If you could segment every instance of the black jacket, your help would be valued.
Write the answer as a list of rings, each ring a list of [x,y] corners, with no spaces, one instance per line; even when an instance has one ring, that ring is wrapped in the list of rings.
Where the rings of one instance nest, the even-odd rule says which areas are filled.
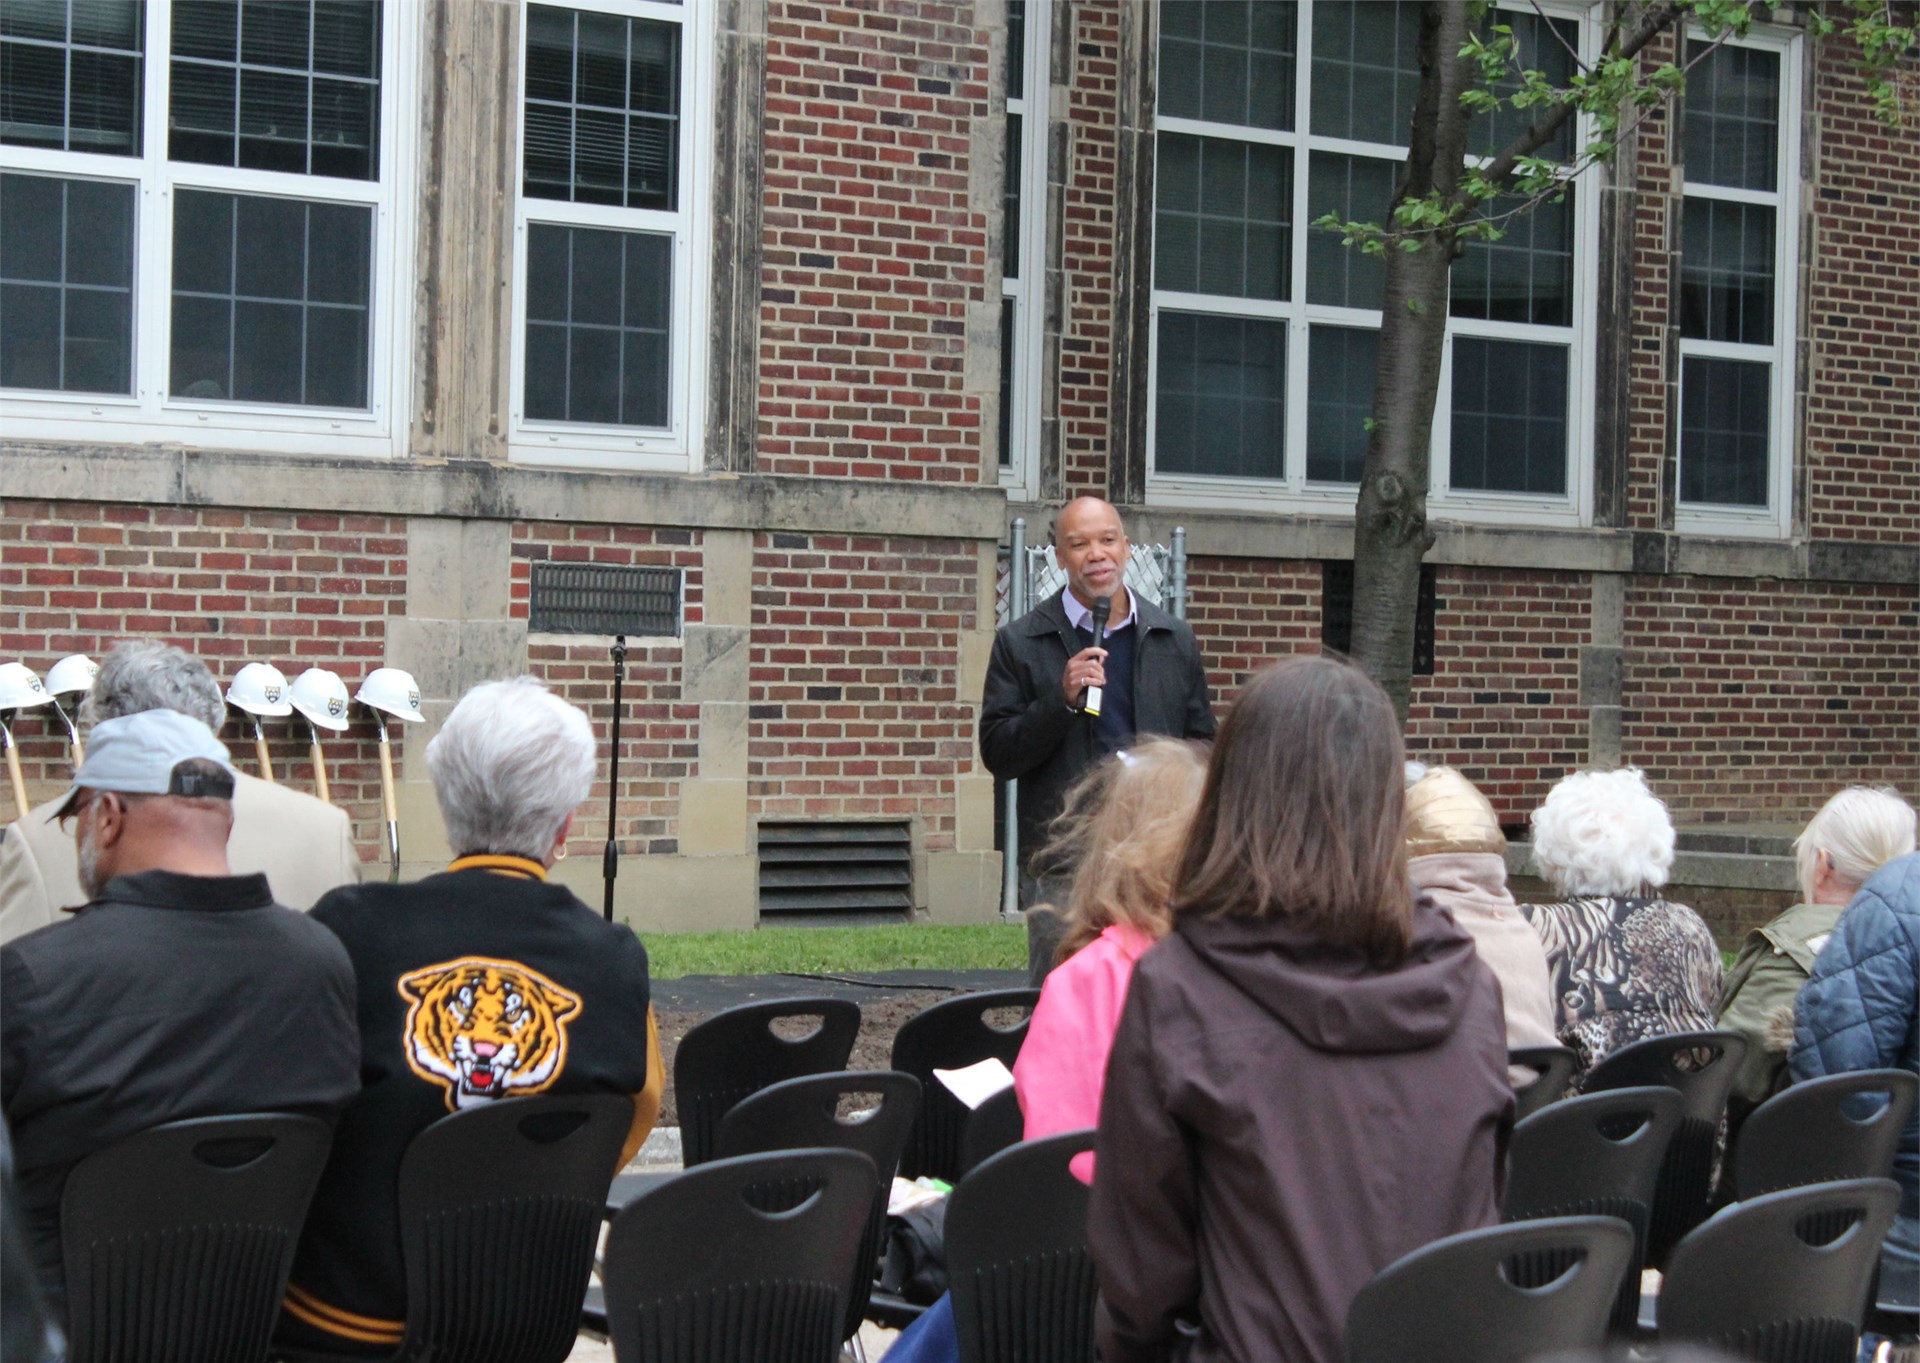
[[[65,1319],[58,1213],[66,1176],[80,1159],[128,1135],[172,1120],[262,1111],[333,1117],[358,1089],[359,1044],[354,1024],[354,978],[347,954],[332,933],[306,915],[274,904],[265,876],[199,877],[156,871],[117,877],[71,919],[25,934],[0,950],[0,1089],[12,1134],[21,1208],[40,1275],[58,1319]]]
[[[980,721],[980,746],[986,767],[1001,780],[1017,779],[1020,853],[1029,870],[1038,871],[1031,860],[1046,842],[1046,827],[1060,811],[1068,788],[1099,759],[1092,719],[1067,707],[1060,684],[1068,659],[1086,646],[1069,621],[1062,600],[1064,590],[997,632],[986,679]],[[1210,739],[1216,730],[1204,668],[1190,627],[1134,592],[1135,620],[1134,715],[1137,734]]]

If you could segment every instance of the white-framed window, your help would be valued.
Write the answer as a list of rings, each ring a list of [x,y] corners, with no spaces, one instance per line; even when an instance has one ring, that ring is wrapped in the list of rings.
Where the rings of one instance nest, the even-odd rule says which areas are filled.
[[[1309,223],[1325,212],[1384,223],[1417,92],[1418,5],[1347,0],[1164,0],[1160,7],[1148,497],[1157,503],[1350,513],[1364,456],[1381,317],[1383,265]],[[1458,519],[1535,524],[1582,524],[1591,520],[1592,284],[1597,221],[1584,185],[1570,184],[1564,197],[1507,220],[1501,241],[1469,244],[1452,269],[1448,329],[1432,438],[1430,509]],[[1545,3],[1500,12],[1514,29],[1522,61],[1564,84],[1576,53],[1597,42],[1585,5]],[[1489,156],[1525,125],[1507,110],[1475,121],[1471,154]],[[1544,154],[1570,155],[1581,130],[1568,126]]]
[[[104,441],[183,438],[198,446],[393,455],[405,429],[408,290],[398,281],[409,238],[412,74],[417,61],[414,6],[389,0],[10,0],[0,7],[0,413],[10,437]]]
[[[1781,537],[1790,532],[1793,433],[1795,429],[1793,357],[1796,218],[1792,193],[1798,182],[1799,42],[1790,36],[1759,30],[1715,47],[1690,34],[1681,151],[1684,184],[1680,210],[1680,377],[1678,410],[1672,414],[1678,449],[1677,529]]]
[[[662,0],[569,0],[565,4],[527,3],[523,13],[514,280],[510,454],[514,460],[591,467],[685,470],[699,467],[705,385],[712,25],[713,5]]]
[[[999,481],[1016,496],[1037,496],[1043,374],[1045,259],[1048,209],[1047,146],[1050,94],[1050,4],[1008,0],[1008,56],[1005,144],[1006,173],[1003,210],[1004,254],[1001,321],[1000,426],[998,436]]]

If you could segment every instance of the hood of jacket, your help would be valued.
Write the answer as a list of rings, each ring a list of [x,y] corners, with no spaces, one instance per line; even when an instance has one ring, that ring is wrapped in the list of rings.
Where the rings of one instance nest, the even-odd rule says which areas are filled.
[[[1175,924],[1179,936],[1202,961],[1315,1049],[1348,1053],[1392,1053],[1419,1050],[1435,1045],[1453,1032],[1473,992],[1477,973],[1484,970],[1470,937],[1446,911],[1423,894],[1416,899],[1413,942],[1407,957],[1395,967],[1379,966],[1355,949],[1328,946],[1282,918],[1188,918]]]

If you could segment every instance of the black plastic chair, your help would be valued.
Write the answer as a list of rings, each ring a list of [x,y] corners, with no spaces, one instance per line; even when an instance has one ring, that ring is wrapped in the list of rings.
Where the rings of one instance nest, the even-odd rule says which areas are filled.
[[[1638,1312],[1640,1279],[1659,1173],[1669,1144],[1682,1121],[1683,1099],[1674,1089],[1658,1086],[1576,1096],[1551,1105],[1516,1125],[1511,1136],[1503,1216],[1508,1223],[1575,1216],[1609,1216],[1625,1222],[1634,1232],[1633,1248],[1613,1310],[1611,1329],[1617,1335],[1632,1334]],[[1549,1257],[1524,1264],[1517,1275],[1521,1285],[1550,1282],[1566,1265]]]
[[[1839,1181],[1767,1194],[1725,1208],[1682,1240],[1673,1252],[1663,1282],[1657,1313],[1661,1344],[1691,1341],[1769,1363],[1852,1363],[1873,1276],[1899,1198],[1898,1186],[1888,1178]]]
[[[1637,1087],[1665,1085],[1680,1092],[1685,1103],[1681,1125],[1669,1144],[1660,1175],[1646,1249],[1648,1267],[1662,1267],[1674,1243],[1707,1217],[1714,1189],[1714,1169],[1720,1129],[1731,1090],[1747,1048],[1746,1039],[1728,1032],[1703,1031],[1676,1033],[1631,1044],[1605,1057],[1589,1074],[1584,1089],[1590,1093]]]
[[[1633,1250],[1633,1231],[1617,1218],[1585,1216],[1531,1221],[1476,1230],[1441,1239],[1407,1255],[1381,1271],[1360,1290],[1349,1309],[1346,1331],[1346,1363],[1514,1363],[1551,1353],[1599,1347],[1605,1337],[1609,1315]],[[1537,1262],[1551,1257],[1566,1265],[1554,1281],[1522,1286],[1512,1264]]]
[[[1793,1085],[1756,1108],[1742,1128],[1738,1143],[1734,1178],[1741,1201],[1766,1193],[1823,1182],[1889,1176],[1899,1142],[1920,1091],[1920,1079],[1908,1071],[1888,1069],[1839,1073]]]
[[[609,1230],[605,1259],[606,1323],[619,1363],[830,1363],[840,1352],[849,1288],[870,1210],[876,1171],[866,1154],[844,1149],[815,1149],[717,1159],[656,1186],[622,1209]]]
[[[590,1278],[607,1187],[635,1114],[631,1096],[597,1093],[512,1099],[450,1115],[425,1128],[408,1146],[400,1170],[398,1199],[407,1286],[406,1335],[395,1360],[441,1363],[562,1363],[577,1342],[580,1300]]]
[[[1032,1007],[1040,997],[1038,989],[1022,988],[967,994],[935,1003],[901,1025],[892,1048],[892,1068],[917,1076],[924,1087],[921,1110],[902,1162],[902,1173],[908,1177],[929,1176],[957,1183],[961,1173],[961,1134],[970,1111],[933,1076],[933,1069],[959,1069],[993,1057],[1011,1067],[1024,1040]],[[1018,1007],[1027,1011],[1017,1024],[1003,1029],[988,1022],[985,1013]]]
[[[67,1177],[60,1206],[71,1363],[143,1363],[156,1359],[190,1359],[198,1363],[255,1363],[265,1355],[307,1209],[327,1157],[332,1133],[316,1118],[280,1114],[251,1114],[176,1121],[127,1137],[79,1161]]]
[[[1098,1285],[1085,1238],[1089,1188],[1069,1171],[1073,1156],[1093,1149],[1095,1132],[1089,1129],[1017,1144],[989,1157],[953,1190],[945,1218],[945,1247],[961,1363],[1045,1363],[1094,1357],[1093,1308]]]
[[[1020,1142],[1024,1133],[1024,1118],[1015,1090],[1009,1087],[989,1098],[965,1116],[962,1123],[959,1164],[962,1177],[993,1154]]]
[[[684,1167],[691,1168],[713,1158],[721,1120],[736,1103],[767,1086],[796,1077],[845,1070],[861,1021],[859,1006],[851,1000],[811,997],[747,1004],[723,1010],[688,1030],[675,1053],[673,1076]],[[789,1039],[772,1029],[776,1022],[815,1017],[819,1025],[799,1039]]]
[[[877,1177],[869,1219],[860,1246],[842,1338],[849,1338],[859,1329],[869,1298],[883,1240],[890,1189],[921,1099],[920,1083],[913,1076],[893,1071],[843,1071],[832,1074],[805,1076],[775,1084],[741,1101],[722,1118],[715,1158],[809,1148],[836,1148],[860,1151],[873,1161]],[[859,1118],[843,1118],[838,1113],[843,1100],[861,1095],[876,1100]]]
[[[1523,1120],[1548,1105],[1565,1097],[1572,1074],[1578,1060],[1577,1052],[1562,1046],[1544,1046],[1509,1050],[1509,1065],[1529,1067],[1537,1072],[1535,1080],[1515,1088],[1516,1106],[1515,1121]]]

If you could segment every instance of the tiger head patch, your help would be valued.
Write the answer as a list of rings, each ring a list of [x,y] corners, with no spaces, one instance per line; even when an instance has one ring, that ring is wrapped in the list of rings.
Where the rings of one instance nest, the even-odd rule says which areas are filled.
[[[423,1079],[443,1084],[449,1111],[481,1106],[501,1098],[539,1093],[551,1086],[565,1067],[568,1025],[584,1007],[581,998],[517,962],[468,958],[423,968],[399,978],[398,991],[409,1003],[403,1042],[409,1067]]]

